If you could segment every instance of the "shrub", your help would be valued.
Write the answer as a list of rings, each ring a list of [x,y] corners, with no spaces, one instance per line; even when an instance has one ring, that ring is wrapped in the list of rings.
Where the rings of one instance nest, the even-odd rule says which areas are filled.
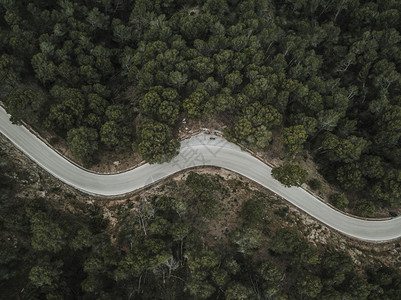
[[[347,207],[349,203],[348,199],[346,197],[344,194],[337,193],[335,194],[330,195],[329,199],[332,204],[339,209],[343,209]]]
[[[309,180],[308,185],[309,183],[310,188],[315,191],[320,190],[322,188],[322,184],[321,181],[316,178],[312,178],[314,179]]]

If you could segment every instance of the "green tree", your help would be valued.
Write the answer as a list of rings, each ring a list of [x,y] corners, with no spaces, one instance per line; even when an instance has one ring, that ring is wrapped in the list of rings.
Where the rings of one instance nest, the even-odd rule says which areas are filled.
[[[332,157],[332,160],[337,161],[341,161],[345,163],[349,163],[353,161],[358,160],[363,152],[368,148],[369,142],[363,138],[354,136],[351,136],[346,139],[342,140],[341,141],[336,148],[334,152],[330,153],[331,155],[328,157]]]
[[[400,202],[401,190],[401,171],[397,169],[391,168],[385,172],[385,176],[380,180],[375,183],[370,189],[370,191],[374,200],[378,199],[393,206],[397,206]]]
[[[312,245],[305,244],[300,247],[301,254],[300,255],[300,262],[305,266],[317,265],[320,261],[320,258],[319,253],[316,247]]]
[[[305,295],[312,298],[316,298],[321,291],[323,287],[320,278],[314,275],[308,274],[304,275],[306,276],[300,277],[302,278],[298,283],[298,287],[300,294]]]
[[[272,105],[262,106],[259,102],[255,102],[250,106],[245,109],[245,113],[247,117],[251,120],[255,127],[256,126],[264,125],[268,128],[276,127],[280,125],[282,120],[282,116]]]
[[[113,147],[118,145],[119,143],[120,145],[120,140],[118,137],[119,130],[120,128],[116,122],[114,121],[108,121],[102,125],[100,132],[100,140],[109,147]]]
[[[105,112],[105,114],[108,119],[108,120],[113,121],[119,123],[123,122],[125,117],[124,107],[121,105],[112,105],[108,106]]]
[[[169,81],[172,87],[176,88],[179,90],[180,90],[184,87],[188,80],[188,76],[184,73],[182,73],[178,71],[171,71],[169,75]]]
[[[235,71],[225,76],[225,81],[227,85],[227,87],[231,89],[231,90],[235,90],[242,82],[242,76],[240,72],[239,71]]]
[[[304,183],[306,182],[308,176],[307,171],[300,166],[298,165],[291,164],[287,164],[280,167],[276,167],[272,169],[271,173],[273,177],[285,186],[287,187],[296,186],[300,186]]]
[[[251,224],[261,222],[263,219],[265,211],[265,204],[263,200],[264,199],[256,198],[252,198],[243,202],[241,209],[241,215],[245,221],[246,221]]]
[[[84,117],[85,109],[85,101],[84,97],[80,91],[76,89],[70,88],[62,88],[58,86],[54,86],[50,91],[50,95],[51,94],[58,104],[54,104],[50,107],[50,111],[47,120],[45,121],[45,125],[54,129],[58,131],[63,134],[67,131],[71,129],[80,125]]]
[[[325,282],[333,286],[338,286],[343,283],[347,275],[351,272],[353,267],[352,260],[348,255],[342,252],[327,252],[324,256],[322,262],[322,275],[326,278]]]
[[[62,62],[62,63],[58,65],[57,70],[58,75],[61,77],[61,81],[62,80],[70,82],[70,84],[75,85],[80,81],[80,79],[78,73],[78,69],[70,65],[70,63],[66,62]]]
[[[200,280],[195,280],[187,282],[185,289],[189,291],[190,295],[195,296],[197,300],[198,299],[208,299],[213,295],[216,290],[216,289],[213,285],[206,281]]]
[[[317,129],[318,121],[313,117],[306,116],[303,112],[299,114],[291,115],[290,118],[291,118],[291,122],[295,125],[302,125],[309,136],[314,137],[317,131]]]
[[[190,65],[192,70],[198,75],[201,80],[205,80],[214,70],[214,65],[213,60],[207,57],[202,56],[198,56],[189,62]]]
[[[198,90],[194,91],[190,96],[184,99],[183,103],[183,107],[186,112],[187,112],[188,116],[194,118],[198,118],[203,114],[204,114],[206,110],[207,104],[210,100],[210,96],[208,92],[207,91],[198,89]]]
[[[343,209],[347,207],[349,203],[349,202],[345,195],[343,194],[338,193],[330,195],[329,199],[332,204],[336,207],[340,209]]]
[[[307,134],[303,126],[301,125],[295,125],[297,126],[293,126],[285,128],[284,128],[281,135],[281,139],[288,149],[291,154],[294,154],[301,150],[303,145],[305,142],[307,138]]]
[[[308,95],[300,99],[300,103],[304,106],[307,111],[311,111],[316,113],[320,112],[323,108],[323,100],[322,95],[317,92],[312,90],[310,91],[309,91]]]
[[[92,234],[90,230],[86,228],[85,228],[78,230],[78,231],[76,235],[72,240],[69,246],[74,250],[81,250],[85,248],[91,247],[94,243],[94,239]]]
[[[159,163],[171,160],[178,152],[179,143],[173,139],[173,135],[170,128],[166,125],[152,120],[149,120],[142,124],[137,127],[137,133],[140,139],[140,141],[137,147],[138,148],[138,152],[141,156],[144,159],[150,163]]]
[[[234,98],[232,97],[231,92],[229,89],[226,88],[221,91],[223,92],[218,94],[212,98],[214,103],[214,108],[218,111],[225,112],[223,111],[228,111],[232,110],[234,102]]]
[[[354,191],[358,191],[363,190],[367,183],[366,179],[364,178],[362,173],[361,171],[355,163],[351,164],[349,164],[338,167],[337,171],[337,175],[336,178],[341,185],[345,190]]]
[[[45,291],[53,290],[57,289],[57,283],[60,279],[60,275],[63,273],[60,269],[63,264],[63,261],[57,261],[52,263],[45,261],[41,263],[32,267],[29,273],[29,279],[33,285]]]
[[[313,190],[316,191],[321,190],[322,186],[322,182],[318,179],[317,178],[313,178],[308,181],[308,183],[309,187]]]
[[[346,163],[350,163],[358,160],[363,152],[366,151],[370,143],[362,137],[357,137],[352,135],[344,139],[340,139],[335,135],[327,132],[324,136],[322,142],[322,149],[328,153],[328,158],[332,161],[337,161]]]
[[[200,299],[207,299],[215,292],[216,288],[207,280],[209,276],[211,276],[213,272],[218,266],[220,261],[220,257],[214,252],[211,250],[203,249],[199,251],[190,252],[188,256],[188,267],[191,273],[190,281],[186,283],[186,288],[191,295],[195,296]]]
[[[33,124],[38,122],[42,112],[45,101],[42,94],[41,96],[36,90],[28,88],[29,89],[23,89],[19,88],[12,91],[8,96],[6,104],[7,106],[7,112],[11,114],[10,120],[17,123],[22,120],[26,121],[28,123]]]
[[[264,281],[269,283],[274,284],[278,283],[282,277],[282,274],[273,263],[269,261],[264,261],[257,269],[257,273]]]
[[[160,216],[156,216],[152,221],[152,222],[149,227],[149,233],[153,235],[165,236],[169,230],[170,225],[171,225],[169,221]]]
[[[249,299],[253,296],[253,291],[248,287],[247,287],[240,283],[236,282],[231,282],[228,286],[225,292],[225,295],[227,300],[244,300]]]
[[[149,92],[145,94],[140,101],[139,104],[144,113],[149,116],[160,121],[171,125],[174,124],[178,117],[179,109],[178,103],[179,99],[179,95],[175,89],[169,88],[164,88],[160,86],[156,86],[151,88]]]
[[[256,149],[261,149],[266,148],[271,142],[273,138],[272,137],[272,133],[265,125],[261,125],[255,129],[253,136],[249,136],[248,140],[250,143],[252,145],[255,145]],[[250,147],[254,149],[255,149],[252,146]]]
[[[44,212],[37,212],[30,218],[32,236],[31,243],[32,247],[36,250],[41,251],[46,251],[55,253],[60,252],[63,248],[66,242],[66,236],[65,232],[61,229],[59,225],[48,219],[48,218]]]
[[[363,155],[360,160],[360,162],[361,170],[364,175],[365,176],[369,178],[382,178],[385,173],[383,166],[382,160],[379,156],[367,155]]]
[[[32,66],[35,71],[36,75],[40,81],[44,84],[46,84],[55,81],[57,73],[57,68],[52,61],[49,61],[43,53],[39,53],[34,56],[33,57],[31,62]]]
[[[271,240],[269,244],[269,248],[274,252],[281,255],[294,253],[296,249],[299,244],[299,238],[297,232],[292,230],[286,229],[280,229],[275,235],[273,239]]]
[[[85,81],[86,83],[91,84],[99,83],[101,80],[101,76],[97,71],[95,68],[90,65],[81,65],[79,68],[79,73]]]
[[[337,125],[341,117],[340,113],[332,109],[328,109],[330,110],[325,110],[321,111],[317,114],[318,126],[320,130],[332,131]]]
[[[180,256],[182,260],[183,253],[184,239],[191,231],[191,227],[188,223],[178,222],[174,222],[170,228],[170,233],[174,241],[180,241]]]
[[[155,238],[141,238],[136,241],[132,246],[131,251],[120,261],[119,261],[117,269],[115,271],[115,275],[118,280],[121,279],[127,278],[127,276],[139,277],[142,274],[147,271],[151,271],[155,270],[166,262],[172,257],[168,250],[166,243],[159,239]]]
[[[107,107],[108,107],[108,103],[106,99],[95,93],[91,93],[89,94],[88,95],[88,105],[89,109],[95,113],[100,116],[103,116],[105,112]]]
[[[96,7],[89,12],[87,18],[86,17],[87,22],[91,25],[93,30],[100,29],[107,29],[109,25],[109,16],[104,15],[104,14]]]
[[[113,32],[113,37],[118,43],[122,44],[126,44],[126,43],[131,41],[134,39],[133,32],[133,27],[124,25],[120,19],[115,18],[112,22]]]
[[[369,296],[373,287],[365,280],[359,276],[358,275],[354,275],[349,281],[349,285],[347,289],[347,293],[350,297],[354,299],[359,300],[369,299]]]
[[[249,106],[244,109],[244,116],[239,119],[232,130],[229,130],[229,135],[238,140],[239,142],[244,144],[254,150],[267,147],[272,139],[272,134],[269,129],[279,126],[283,117],[275,108],[270,105],[263,107],[258,101]]]
[[[365,201],[361,201],[358,203],[357,203],[355,208],[358,214],[361,216],[365,217],[374,215],[376,209],[374,203],[370,201],[366,200]]]
[[[236,229],[232,235],[231,240],[237,247],[237,251],[246,255],[251,255],[253,250],[254,250],[260,247],[261,243],[262,235],[260,231],[256,229],[248,227],[240,227]]]
[[[90,160],[94,154],[98,149],[98,134],[96,130],[92,128],[89,128],[82,126],[81,127],[72,129],[67,133],[67,142],[73,154],[78,158],[85,161]]]
[[[23,62],[19,61],[16,57],[6,54],[2,54],[0,57],[0,85],[6,87],[15,87],[20,80],[21,75],[20,74],[23,69]]]

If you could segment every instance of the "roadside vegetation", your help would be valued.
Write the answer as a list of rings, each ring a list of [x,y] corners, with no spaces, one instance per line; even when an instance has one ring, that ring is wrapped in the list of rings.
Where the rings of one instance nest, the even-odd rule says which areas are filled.
[[[120,200],[95,199],[71,190],[38,168],[33,168],[28,160],[22,155],[16,159],[11,159],[3,146],[0,153],[0,173],[0,298],[9,299],[245,299],[377,299],[396,299],[401,292],[401,275],[399,271],[400,246],[395,244],[363,248],[360,243],[347,240],[290,208],[271,193],[258,191],[250,182],[228,172],[223,173],[223,177],[206,173],[213,173],[213,169],[202,172],[185,172],[153,188]]]
[[[150,162],[167,161],[177,153],[176,128],[182,118],[223,118],[227,123],[226,137],[253,150],[268,149],[273,137],[272,131],[279,131],[289,161],[296,161],[297,154],[307,150],[312,154],[325,178],[342,189],[365,216],[382,207],[399,207],[401,199],[400,138],[401,134],[400,59],[401,1],[326,0],[322,1],[225,0],[135,1],[108,0],[96,1],[23,1],[0,1],[0,79],[1,97],[15,122],[23,120],[38,128],[50,130],[66,140],[73,154],[87,165],[96,161],[99,151],[115,149],[124,152],[134,151]]]

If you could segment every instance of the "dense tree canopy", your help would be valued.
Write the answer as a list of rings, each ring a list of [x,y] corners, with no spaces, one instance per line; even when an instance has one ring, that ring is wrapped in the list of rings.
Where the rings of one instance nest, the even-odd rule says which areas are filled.
[[[310,1],[202,0],[180,1],[52,1],[10,1],[0,2],[0,51],[0,83],[3,101],[15,122],[22,120],[36,126],[45,126],[64,138],[74,133],[75,142],[69,142],[72,151],[78,158],[95,155],[97,151],[116,148],[128,150],[130,145],[145,159],[155,162],[173,157],[179,122],[183,117],[225,120],[226,137],[255,151],[269,148],[278,131],[292,160],[305,150],[310,150],[326,179],[351,193],[354,185],[361,195],[378,206],[399,206],[401,199],[397,175],[400,169],[401,108],[400,13],[400,1]],[[155,130],[168,133],[168,137],[152,141],[145,140],[142,133],[147,124],[159,124]],[[91,142],[78,141],[84,137],[82,128],[90,129]]]
[[[253,150],[269,149],[274,137],[281,140],[293,160],[298,159],[304,151],[310,151],[326,179],[346,192],[331,195],[330,202],[339,208],[352,206],[362,215],[372,215],[376,207],[401,205],[401,22],[401,1],[315,0],[262,1],[256,0],[202,0],[154,1],[90,0],[30,1],[2,0],[0,4],[0,80],[1,98],[14,122],[24,121],[31,125],[48,128],[64,138],[75,156],[88,164],[103,149],[132,149],[151,163],[168,161],[178,153],[178,124],[182,117],[225,120],[226,137]],[[263,209],[266,205],[262,197],[249,198],[240,208],[241,218],[232,231],[223,250],[204,241],[199,230],[193,226],[196,220],[212,220],[221,214],[221,203],[227,193],[214,179],[190,174],[185,181],[187,198],[159,196],[149,201],[143,201],[133,216],[124,210],[118,236],[112,239],[105,230],[106,218],[91,205],[79,205],[70,211],[53,208],[54,203],[69,197],[68,193],[58,193],[51,202],[41,198],[21,199],[24,195],[15,191],[11,167],[1,161],[0,200],[0,293],[6,299],[24,298],[73,299],[288,299],[398,299],[401,291],[399,271],[383,268],[358,272],[347,254],[329,249],[320,252],[291,229],[271,231]],[[303,184],[307,178],[306,171],[293,163],[273,170],[273,175],[287,186]]]

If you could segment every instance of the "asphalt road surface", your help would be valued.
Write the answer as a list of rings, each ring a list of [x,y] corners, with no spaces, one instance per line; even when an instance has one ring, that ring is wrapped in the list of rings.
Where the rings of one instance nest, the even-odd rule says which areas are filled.
[[[44,169],[62,181],[86,193],[107,196],[124,194],[143,187],[181,170],[197,166],[217,166],[233,171],[246,177],[269,189],[318,220],[330,227],[348,236],[367,241],[383,242],[401,237],[401,217],[383,221],[363,220],[345,215],[325,204],[301,188],[293,187],[287,188],[271,177],[271,168],[237,146],[220,137],[208,135],[198,135],[182,142],[179,155],[169,163],[152,165],[146,164],[132,170],[123,173],[108,175],[95,174],[81,169],[68,161],[53,150],[23,126],[12,125],[4,109],[0,107],[0,132],[4,135],[23,152]]]

